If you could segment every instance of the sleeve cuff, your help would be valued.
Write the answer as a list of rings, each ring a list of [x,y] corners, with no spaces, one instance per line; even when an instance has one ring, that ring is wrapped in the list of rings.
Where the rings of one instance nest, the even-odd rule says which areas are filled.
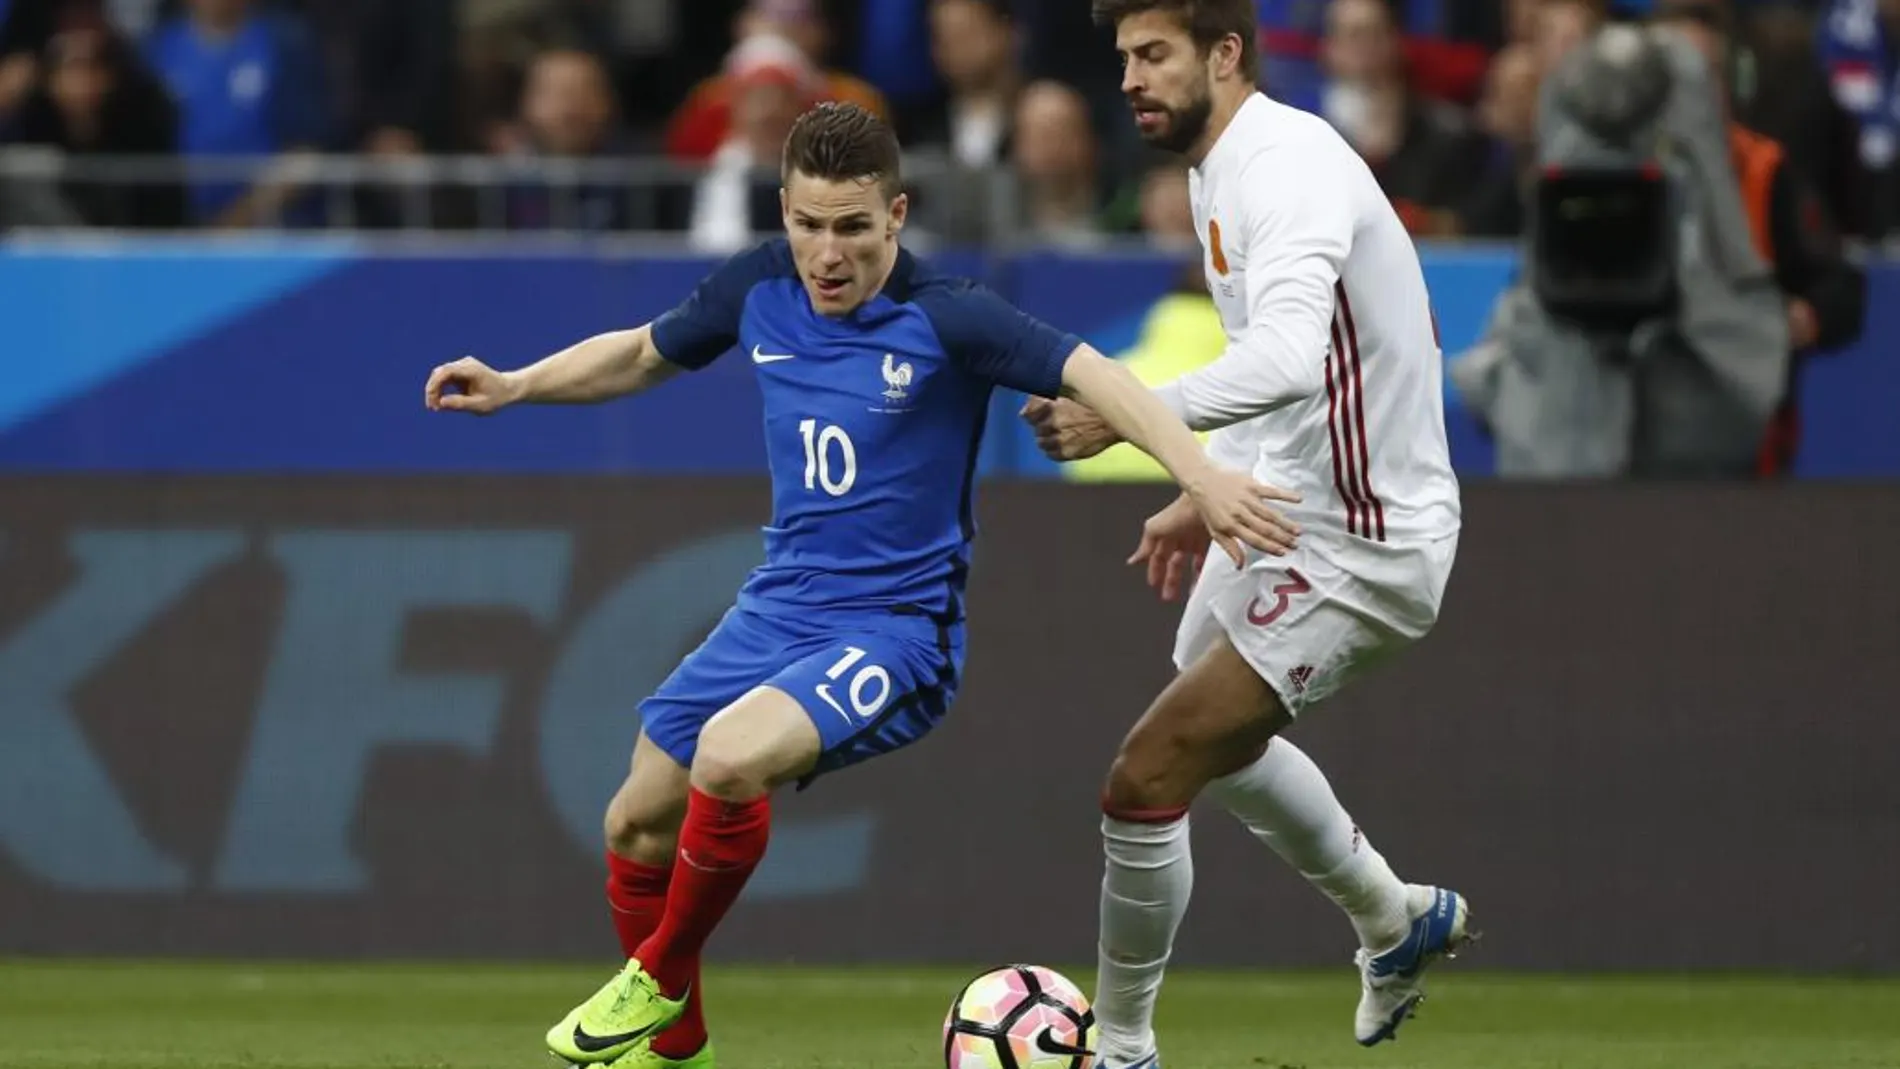
[[[1080,337],[1070,334],[1060,336],[1054,349],[1049,352],[1041,389],[1029,391],[1046,398],[1053,399],[1061,396],[1064,383],[1066,364],[1085,344]]]

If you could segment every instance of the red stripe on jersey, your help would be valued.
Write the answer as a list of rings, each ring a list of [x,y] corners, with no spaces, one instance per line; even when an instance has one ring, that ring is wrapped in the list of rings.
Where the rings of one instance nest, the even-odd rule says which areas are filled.
[[[1349,439],[1347,449],[1342,450],[1339,417],[1339,399],[1334,380],[1334,360],[1343,348],[1340,329],[1336,319],[1332,327],[1332,345],[1326,355],[1326,384],[1329,400],[1329,431],[1331,438],[1335,489],[1346,508],[1348,532],[1358,534],[1356,501],[1347,488],[1347,481],[1343,473],[1342,462],[1350,464]],[[1340,389],[1344,384],[1343,368]]]
[[[1349,299],[1341,281],[1335,283],[1339,306],[1344,319],[1353,379],[1353,397],[1358,438],[1360,462],[1359,476],[1364,494],[1363,500],[1369,502],[1376,529],[1376,540],[1384,541],[1386,536],[1382,502],[1370,484],[1370,467],[1363,397],[1364,393],[1360,353]]]
[[[1346,489],[1358,516],[1357,528],[1348,531],[1370,539],[1373,535],[1373,513],[1366,496],[1364,475],[1360,459],[1362,449],[1355,449],[1355,442],[1360,430],[1355,424],[1353,414],[1355,410],[1354,392],[1357,387],[1348,355],[1350,343],[1344,332],[1345,327],[1336,303],[1333,327],[1333,356],[1336,361],[1339,386],[1339,424],[1343,450]]]

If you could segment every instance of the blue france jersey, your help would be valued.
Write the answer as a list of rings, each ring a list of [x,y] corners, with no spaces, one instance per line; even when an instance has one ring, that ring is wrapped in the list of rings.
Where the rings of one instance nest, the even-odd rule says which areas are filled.
[[[768,460],[773,486],[773,518],[765,533],[766,559],[741,589],[740,606],[760,611],[913,610],[944,620],[960,620],[975,523],[972,506],[977,454],[994,385],[1050,398],[1059,392],[1064,362],[1081,342],[1020,312],[991,291],[967,280],[937,276],[904,250],[880,294],[848,317],[827,317],[814,310],[796,271],[787,240],[777,239],[734,257],[706,278],[683,303],[654,321],[652,335],[661,356],[684,368],[699,369],[735,347],[755,365],[763,400]]]

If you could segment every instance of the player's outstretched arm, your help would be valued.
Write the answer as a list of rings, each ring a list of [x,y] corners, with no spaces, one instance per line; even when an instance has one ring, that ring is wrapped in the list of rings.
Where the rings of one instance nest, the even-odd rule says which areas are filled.
[[[596,335],[527,366],[508,372],[499,372],[470,356],[435,368],[425,387],[425,405],[432,410],[460,411],[485,415],[515,403],[574,404],[598,402],[645,390],[671,376],[678,368],[664,359],[654,343],[650,326]]]
[[[1215,540],[1239,566],[1244,565],[1243,542],[1270,554],[1281,555],[1291,550],[1299,528],[1267,503],[1271,500],[1298,501],[1300,495],[1260,484],[1247,475],[1218,468],[1209,461],[1192,432],[1163,403],[1126,368],[1084,344],[1063,363],[1061,392],[1097,413],[1113,432],[1162,463],[1198,510]]]
[[[735,345],[747,294],[761,279],[793,276],[790,258],[781,243],[766,243],[732,257],[701,281],[683,302],[643,327],[594,336],[521,369],[502,374],[470,357],[434,369],[424,392],[428,408],[486,414],[515,403],[576,404],[603,401],[648,389],[679,371],[704,368]]]

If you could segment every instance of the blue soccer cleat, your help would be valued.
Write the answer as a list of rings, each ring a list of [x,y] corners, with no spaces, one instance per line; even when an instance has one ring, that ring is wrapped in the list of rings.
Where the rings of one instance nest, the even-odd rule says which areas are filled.
[[[1355,1037],[1360,1044],[1368,1047],[1395,1037],[1396,1031],[1424,999],[1422,984],[1423,971],[1437,959],[1454,957],[1457,951],[1477,937],[1469,928],[1469,904],[1460,894],[1439,888],[1414,885],[1407,887],[1413,920],[1406,935],[1396,946],[1376,954],[1362,948],[1354,957],[1362,978],[1362,993],[1355,1019]]]

